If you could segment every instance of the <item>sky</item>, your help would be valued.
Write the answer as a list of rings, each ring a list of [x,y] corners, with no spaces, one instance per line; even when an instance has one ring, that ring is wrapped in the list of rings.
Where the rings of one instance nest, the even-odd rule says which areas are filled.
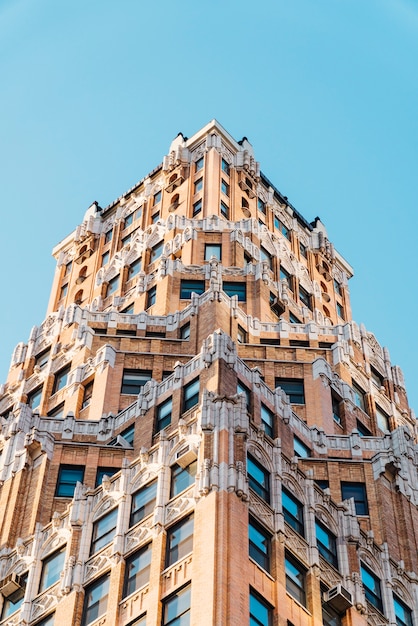
[[[392,362],[404,370],[411,406],[418,412],[417,366],[418,340],[414,324],[418,301],[416,273],[418,110],[418,2],[411,0],[237,0],[139,2],[133,0],[0,0],[0,273],[3,289],[0,310],[0,382],[5,381],[14,345],[28,339],[31,328],[44,320],[55,267],[50,250],[82,221],[86,209],[95,199],[104,208],[159,164],[179,131],[190,137],[214,117],[238,140],[247,136],[264,173],[309,222],[319,215],[330,239],[355,270],[350,289],[353,318],[375,334],[381,345],[388,347]]]

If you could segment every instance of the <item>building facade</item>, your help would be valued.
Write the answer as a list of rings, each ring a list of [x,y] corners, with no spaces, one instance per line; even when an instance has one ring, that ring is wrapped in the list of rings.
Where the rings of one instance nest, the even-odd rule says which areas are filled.
[[[0,626],[62,626],[242,626],[382,625],[418,626],[418,458],[415,417],[408,404],[402,373],[370,331],[352,321],[348,284],[353,269],[331,244],[320,218],[308,223],[261,172],[248,139],[237,142],[214,120],[190,139],[177,135],[161,165],[105,209],[93,202],[80,225],[53,250],[57,266],[46,319],[15,349],[7,382],[1,387],[0,528]]]

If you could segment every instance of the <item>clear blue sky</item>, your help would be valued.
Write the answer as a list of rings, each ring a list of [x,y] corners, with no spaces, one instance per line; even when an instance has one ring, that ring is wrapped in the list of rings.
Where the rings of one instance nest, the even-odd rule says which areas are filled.
[[[350,284],[354,320],[364,323],[390,351],[392,362],[403,367],[412,406],[418,411],[416,382],[418,343],[415,322],[418,299],[416,273],[418,110],[418,3],[413,0],[233,0],[150,2],[131,0],[0,0],[0,201],[2,222],[0,256],[3,300],[0,309],[0,381],[5,380],[13,348],[18,341],[26,341],[32,326],[43,322],[55,265],[49,251],[81,222],[85,209],[96,199],[104,207],[155,167],[167,152],[172,138],[180,131],[189,137],[214,117],[238,140],[245,134],[252,143],[263,171],[309,221],[319,215],[337,249],[354,267],[356,273]]]

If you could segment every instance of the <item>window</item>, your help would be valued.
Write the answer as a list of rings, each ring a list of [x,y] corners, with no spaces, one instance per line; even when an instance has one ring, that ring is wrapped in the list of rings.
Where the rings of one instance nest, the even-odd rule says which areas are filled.
[[[55,622],[55,612],[54,612],[35,624],[33,625],[36,626],[54,626]]]
[[[282,506],[284,519],[296,532],[302,536],[304,536],[304,524],[303,507],[302,503],[298,500],[288,491],[283,486],[282,491]]]
[[[272,609],[262,597],[250,588],[250,605],[249,626],[271,626],[272,622]]]
[[[289,315],[289,322],[292,323],[296,324],[300,324],[301,322],[294,314],[290,312]]]
[[[333,395],[332,396],[332,406],[333,418],[336,423],[341,424],[341,416],[340,403],[340,399]]]
[[[47,416],[51,418],[62,418],[64,414],[64,410],[65,402],[62,402],[52,409],[53,410],[48,411]]]
[[[203,178],[200,178],[194,182],[194,192],[195,194],[203,189]]]
[[[221,168],[224,173],[228,176],[230,175],[230,166],[226,160],[222,158],[221,164]]]
[[[111,478],[115,473],[119,471],[119,468],[109,467],[98,467],[96,473],[95,487],[97,487],[102,484],[104,476]]]
[[[128,280],[132,279],[135,276],[141,271],[141,263],[142,259],[138,257],[128,268]]]
[[[171,595],[163,600],[163,615],[162,626],[189,626],[190,622],[190,594],[191,588],[190,585]]]
[[[266,250],[262,247],[261,246],[260,251],[261,261],[265,261],[267,262],[270,269],[274,268],[273,267],[273,259],[271,254]]]
[[[160,218],[160,211],[156,211],[158,212],[153,213],[151,217],[151,223],[153,224],[157,223]]]
[[[133,222],[134,215],[135,214],[131,213],[124,219],[123,225],[123,229],[124,229],[130,226]]]
[[[193,216],[195,216],[202,211],[202,199],[199,199],[198,201],[193,204]]]
[[[49,360],[50,354],[50,348],[47,348],[49,349],[45,350],[39,354],[35,357],[35,367],[38,367],[39,369],[43,369],[47,364]]]
[[[310,309],[312,308],[311,296],[310,295],[302,286],[299,286],[299,299],[304,305]]]
[[[135,429],[135,424],[133,424],[119,434],[116,438],[112,439],[107,445],[112,446],[121,446],[121,445],[118,441],[118,437],[122,437],[129,445],[133,446],[134,437]]]
[[[170,425],[172,416],[172,398],[170,397],[161,404],[157,406],[157,410],[156,411],[157,415],[156,420],[156,432],[158,432]]]
[[[22,588],[18,590],[8,597],[4,597],[4,599],[1,614],[1,621],[8,617],[20,609],[24,599],[25,590],[27,582],[28,576],[28,572],[24,572],[26,573],[20,574]]]
[[[269,533],[250,517],[249,522],[249,556],[261,566],[265,571],[270,572],[271,535]]]
[[[356,515],[369,515],[365,483],[349,482],[342,482],[341,485],[342,496],[342,500],[346,500],[354,497]]]
[[[72,267],[72,261],[71,261],[65,265],[64,277],[69,275],[71,271]]]
[[[340,296],[342,295],[342,286],[335,278],[333,282],[334,284],[335,293]]]
[[[224,195],[229,196],[230,191],[230,187],[228,183],[225,180],[221,179],[221,191]]]
[[[304,606],[306,606],[306,598],[305,587],[306,571],[304,567],[289,554],[286,552],[285,561],[286,589],[290,595],[291,595]]]
[[[56,497],[62,497],[73,498],[74,493],[77,482],[83,483],[85,467],[80,465],[60,465],[56,491]]]
[[[157,488],[157,480],[155,480],[142,488],[133,495],[130,522],[130,526],[134,525],[152,513],[153,513],[156,504]]]
[[[102,615],[106,614],[107,609],[110,573],[108,574],[86,588],[85,593],[83,612],[83,616],[81,626],[86,626],[94,621]]]
[[[101,265],[102,267],[106,265],[109,261],[110,256],[110,252],[108,251],[103,254],[102,253]]]
[[[299,246],[300,254],[302,257],[307,258],[307,246],[306,246],[301,242],[299,242]]]
[[[170,498],[174,497],[189,487],[194,484],[197,470],[197,459],[190,464],[184,468],[177,464],[173,465],[171,469],[171,481]]]
[[[270,503],[270,473],[265,468],[249,455],[247,456],[247,472],[250,488],[258,494],[263,499],[268,503]]]
[[[370,603],[381,612],[383,613],[383,605],[382,600],[380,579],[373,573],[363,564],[361,564],[361,577],[366,598],[366,600]]]
[[[345,320],[344,308],[341,304],[337,302],[336,304],[337,312],[338,316],[343,320]]]
[[[357,406],[364,411],[365,411],[365,393],[356,383],[352,382],[352,387],[354,394],[355,402],[356,406]]]
[[[84,386],[83,400],[82,403],[81,409],[83,409],[90,405],[93,392],[94,382],[93,380],[92,380]]]
[[[268,408],[263,404],[261,404],[261,417],[262,423],[264,427],[265,432],[268,436],[273,437],[274,427],[273,429],[274,423],[274,413]]]
[[[157,288],[155,284],[147,291],[146,302],[146,309],[150,308],[152,306],[156,303]]]
[[[396,622],[397,626],[413,626],[412,615],[412,610],[407,606],[395,595],[393,597],[395,612]]]
[[[298,438],[294,435],[293,445],[294,443],[294,452],[295,456],[302,458],[309,458],[311,453],[309,447],[305,444]]]
[[[119,275],[114,277],[108,282],[105,293],[105,297],[107,297],[115,293],[117,290],[119,286]]]
[[[121,239],[121,245],[122,249],[124,247],[130,243],[132,238],[132,234],[128,234],[128,235]]]
[[[177,524],[167,530],[166,561],[165,566],[168,567],[182,559],[193,550],[193,537],[194,519],[193,515],[190,515]]]
[[[114,508],[113,510],[102,517],[93,524],[93,532],[91,546],[90,555],[95,553],[113,541],[115,533],[118,513],[118,508]]]
[[[204,163],[204,157],[200,157],[195,163],[195,170],[196,172],[200,171],[203,167]]]
[[[303,380],[295,379],[275,378],[275,387],[281,387],[285,393],[289,396],[289,400],[291,404],[305,404],[304,389],[304,385]]]
[[[133,303],[121,311],[121,313],[126,314],[133,314],[134,312],[134,305]]]
[[[180,299],[190,299],[193,292],[199,295],[203,294],[205,290],[205,282],[201,280],[191,281],[193,280],[181,280],[180,289]]]
[[[64,298],[67,295],[68,291],[68,284],[66,284],[62,286],[60,292],[60,299]]]
[[[247,333],[242,327],[238,325],[237,334],[237,342],[240,343],[247,343]]]
[[[221,200],[220,207],[221,215],[223,215],[227,220],[229,217],[229,209],[227,205],[222,201]]]
[[[104,244],[105,244],[109,243],[112,239],[113,234],[113,230],[112,229],[108,231],[105,234],[104,240]]]
[[[150,543],[144,547],[126,560],[125,576],[123,597],[128,596],[149,582],[152,551],[152,544]]]
[[[42,393],[42,387],[38,387],[40,388],[36,389],[28,394],[27,401],[28,406],[33,410],[39,407],[41,401]]]
[[[275,216],[274,219],[274,226],[283,236],[289,240],[290,240],[290,233],[289,229],[285,226],[277,216]]]
[[[383,377],[375,368],[371,367],[371,378],[373,383],[380,389],[383,385]]]
[[[205,261],[210,261],[212,257],[215,257],[219,262],[221,259],[221,250],[222,248],[221,244],[205,244],[205,253],[204,257]]]
[[[359,436],[363,437],[367,437],[372,436],[372,434],[368,428],[361,422],[358,419],[356,422],[356,426]]]
[[[157,244],[151,248],[150,259],[150,263],[152,263],[158,259],[162,254],[164,246],[164,241],[161,241],[161,242]]]
[[[180,338],[183,340],[189,340],[190,338],[190,323],[185,323],[180,329]]]
[[[240,394],[244,394],[246,400],[246,404],[247,412],[250,412],[251,404],[251,393],[249,389],[242,383],[239,380],[237,383],[237,393]]]
[[[321,479],[317,479],[313,482],[321,489],[324,490],[329,488],[329,481],[327,480]]]
[[[323,626],[341,626],[341,616],[328,604],[322,601],[322,620]],[[322,589],[322,585],[321,587],[322,594],[326,591],[326,589]]]
[[[199,400],[199,377],[184,386],[183,397],[183,412],[187,411],[194,406],[198,404]]]
[[[154,194],[153,200],[153,204],[154,206],[159,203],[160,203],[162,195],[162,194],[161,190]]]
[[[59,581],[61,572],[64,570],[65,556],[65,547],[42,560],[42,569],[40,583],[38,593],[42,592]]]
[[[336,537],[321,523],[317,520],[315,520],[315,525],[317,544],[318,550],[321,556],[329,563],[338,569],[338,563],[337,550]]]
[[[246,284],[237,282],[231,282],[223,281],[223,291],[230,297],[234,296],[238,296],[238,301],[246,301]]]
[[[286,280],[290,289],[291,289],[291,276],[289,272],[281,265],[280,266],[280,280]]]
[[[376,406],[376,413],[377,425],[380,430],[384,432],[389,431],[389,417],[380,407]]]
[[[131,370],[124,370],[123,374],[121,392],[123,394],[138,395],[143,386],[151,379],[151,371]]]
[[[266,206],[265,202],[263,202],[259,197],[257,200],[257,205],[258,209],[261,213],[266,214]]]

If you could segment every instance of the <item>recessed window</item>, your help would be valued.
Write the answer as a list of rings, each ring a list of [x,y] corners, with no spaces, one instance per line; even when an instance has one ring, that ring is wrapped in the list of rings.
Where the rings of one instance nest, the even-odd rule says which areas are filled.
[[[133,446],[134,437],[135,431],[135,424],[133,424],[121,432],[118,436],[110,441],[107,445],[112,446],[118,446],[122,445],[118,442],[118,438],[121,437],[125,440],[126,443],[132,446]]]
[[[342,626],[341,615],[336,611],[326,602],[322,601],[322,622],[323,626]],[[321,590],[323,594],[326,590],[326,588],[323,589],[321,584]]]
[[[384,432],[388,432],[390,430],[389,425],[389,417],[380,407],[376,406],[376,415],[377,425],[380,430]]]
[[[249,389],[242,383],[238,380],[237,383],[237,394],[243,394],[245,398],[246,402],[246,406],[247,412],[250,412],[251,404],[251,393]]]
[[[288,593],[294,597],[298,602],[304,606],[306,606],[306,594],[305,590],[306,582],[306,571],[304,567],[289,554],[286,552],[285,561],[286,589]]]
[[[294,436],[294,441],[293,439],[294,447],[294,455],[300,458],[306,458],[310,457],[311,452],[307,445],[302,442],[298,437]]]
[[[62,497],[73,498],[74,493],[77,482],[83,483],[85,467],[80,465],[60,465],[56,491],[56,497]]]
[[[163,607],[162,626],[188,626],[190,623],[190,602],[191,588],[189,584],[188,586],[183,588],[162,601]]]
[[[45,618],[33,625],[36,626],[54,626],[55,624],[55,612],[51,614],[50,614]]]
[[[152,263],[158,259],[162,254],[164,246],[164,240],[159,243],[151,248],[150,259],[150,263]]]
[[[50,348],[46,349],[48,350],[45,350],[39,354],[35,357],[35,367],[38,367],[39,369],[43,369],[48,363],[50,355]]]
[[[121,313],[126,314],[133,314],[134,312],[134,304],[132,303],[127,307],[122,310],[121,309]]]
[[[170,397],[161,404],[157,406],[156,414],[156,432],[159,432],[171,424],[172,412],[172,398]]]
[[[109,261],[110,256],[110,252],[108,251],[103,254],[102,255],[101,265],[102,267],[106,265]]]
[[[3,604],[1,614],[1,621],[18,611],[23,603],[25,591],[27,583],[28,575],[28,571],[20,575],[21,583],[22,588],[13,593],[11,596],[3,598]]]
[[[204,164],[204,157],[200,157],[195,163],[195,172],[197,172],[201,170],[203,168]]]
[[[157,288],[155,284],[147,291],[146,300],[146,309],[150,308],[152,306],[156,303]]]
[[[365,411],[365,393],[356,383],[352,382],[352,387],[354,394],[355,402],[356,406],[357,406],[364,411]]]
[[[129,280],[136,276],[141,270],[141,262],[142,260],[143,259],[139,258],[129,265],[128,270],[128,280]]]
[[[288,490],[283,487],[282,490],[282,506],[284,519],[296,532],[302,536],[304,536],[304,523],[303,504],[291,494]]]
[[[258,209],[261,213],[266,214],[266,205],[264,201],[259,198],[257,200],[257,205]]]
[[[160,218],[160,212],[158,211],[154,213],[153,213],[151,217],[151,223],[153,224],[157,223]]]
[[[305,404],[304,387],[304,383],[302,379],[298,379],[275,378],[275,388],[280,387],[286,394],[289,398],[290,404]]]
[[[33,410],[39,407],[41,401],[42,393],[42,387],[39,387],[33,391],[28,394],[27,401],[28,406]]]
[[[52,395],[56,393],[65,387],[67,384],[68,375],[72,366],[69,365],[67,366],[56,373],[54,379],[54,383],[52,391]]]
[[[200,178],[194,182],[194,192],[195,194],[202,190],[203,186],[203,178]]]
[[[272,618],[273,612],[271,606],[257,593],[250,588],[250,597],[249,601],[250,605],[249,622],[249,626],[272,626]]]
[[[183,395],[183,412],[187,411],[194,406],[198,404],[199,400],[199,377],[184,386]]]
[[[291,312],[289,312],[289,322],[295,324],[301,324],[302,322]]]
[[[268,408],[263,404],[261,404],[261,420],[264,427],[265,432],[269,437],[273,437],[274,429],[274,413]]]
[[[126,560],[125,576],[123,597],[128,596],[138,590],[149,582],[152,551],[152,544],[150,543],[144,547]]]
[[[331,397],[332,403],[333,419],[337,424],[341,424],[341,416],[340,399],[333,395],[332,394],[332,399]]]
[[[371,366],[371,377],[373,384],[377,386],[380,389],[383,385],[383,377],[376,369]]]
[[[246,301],[246,283],[235,282],[223,281],[223,290],[229,297],[236,296],[238,297],[238,301]]]
[[[60,294],[59,298],[61,299],[65,297],[67,295],[68,291],[68,284],[66,284],[61,287]]]
[[[121,246],[122,248],[129,244],[130,243],[132,238],[132,234],[128,234],[128,235],[121,239]]]
[[[338,569],[337,544],[335,535],[328,530],[324,525],[317,520],[315,520],[315,527],[318,551],[323,558],[337,569]]]
[[[161,190],[154,194],[153,200],[153,204],[154,206],[161,202],[162,194]]]
[[[131,213],[124,219],[123,225],[123,229],[127,228],[128,227],[133,223],[134,215],[135,214]]]
[[[240,343],[247,343],[247,333],[242,327],[238,325],[237,334],[237,342]]]
[[[143,386],[150,380],[152,375],[151,371],[141,370],[133,370],[127,369],[123,371],[121,394],[138,395]]]
[[[86,588],[85,593],[83,611],[83,616],[81,626],[87,626],[93,622],[101,616],[106,614],[107,610],[109,587],[110,574],[108,574]]]
[[[241,200],[241,207],[247,209],[249,209],[249,203],[245,197],[242,197]]]
[[[114,509],[102,517],[93,524],[93,530],[90,554],[94,554],[113,541],[116,530],[118,512],[118,508],[114,508]]]
[[[279,231],[286,239],[290,240],[290,232],[289,230],[277,216],[275,216],[274,219],[274,225],[275,229]]]
[[[221,179],[221,191],[224,195],[229,196],[230,191],[230,187],[228,183],[225,180]]]
[[[170,498],[174,497],[189,487],[194,484],[197,471],[197,459],[190,464],[184,468],[177,464],[173,465],[171,469],[171,479]]]
[[[157,480],[153,481],[133,494],[130,522],[130,526],[132,526],[151,514],[154,510],[156,502],[157,490]]]
[[[228,162],[224,159],[222,158],[221,164],[221,168],[224,173],[228,176],[230,175],[230,166]]]
[[[288,284],[289,288],[291,288],[291,276],[289,272],[281,265],[280,266],[280,270],[279,277],[280,275],[280,280],[286,280]]]
[[[412,615],[412,611],[401,599],[394,595],[393,598],[394,603],[395,611],[396,622],[397,626],[413,626]]]
[[[190,323],[185,323],[180,329],[180,338],[183,340],[189,340],[190,338]]]
[[[336,304],[337,312],[338,316],[343,320],[345,320],[345,316],[344,309],[343,305],[337,302]]]
[[[83,409],[90,405],[92,397],[94,384],[94,381],[92,380],[84,386],[83,398],[82,403],[81,409]]]
[[[212,257],[215,257],[219,262],[221,259],[221,252],[222,248],[221,244],[205,244],[205,253],[204,257],[205,261],[210,261]]]
[[[312,299],[309,293],[301,286],[299,286],[299,299],[304,305],[310,309],[312,308]]]
[[[315,482],[316,485],[322,490],[328,489],[329,487],[329,481],[327,480],[320,479],[316,479]]]
[[[361,577],[366,600],[381,612],[383,613],[383,606],[381,590],[381,583],[379,578],[367,567],[363,564],[361,564]]]
[[[229,207],[222,201],[221,200],[220,207],[221,215],[225,217],[227,219],[229,219]]]
[[[270,269],[274,268],[273,267],[273,258],[271,254],[265,250],[262,246],[260,249],[260,253],[261,261],[265,261],[267,262]]]
[[[302,257],[307,258],[307,253],[308,249],[306,245],[305,245],[301,242],[299,242],[299,246],[300,254]]]
[[[62,418],[64,414],[64,410],[65,402],[62,402],[59,404],[47,413],[48,418]]]
[[[105,294],[105,298],[113,294],[118,290],[119,284],[119,275],[117,275],[108,282]]]
[[[49,556],[42,561],[42,569],[40,583],[38,593],[42,592],[53,585],[60,580],[61,573],[64,569],[65,557],[65,546],[63,548]]]
[[[96,473],[95,487],[97,487],[102,484],[104,476],[111,478],[115,473],[119,471],[119,468],[109,467],[98,467]]]
[[[257,461],[248,454],[247,461],[247,472],[250,488],[258,494],[263,499],[268,503],[270,503],[270,473]]]
[[[356,426],[359,436],[363,437],[367,437],[372,436],[372,433],[371,432],[361,421],[357,420],[356,422]]]
[[[181,280],[180,287],[180,299],[191,299],[191,294],[195,293],[199,295],[203,294],[205,290],[205,281],[199,280]]]
[[[69,275],[71,273],[72,265],[72,261],[71,261],[65,265],[64,277]]]
[[[339,283],[335,278],[334,281],[334,285],[335,293],[340,296],[342,295],[342,287],[341,283]]]
[[[193,204],[193,216],[195,216],[201,212],[202,208],[202,199],[199,199],[198,201]]]
[[[250,516],[248,529],[249,535],[249,556],[259,564],[262,568],[270,573],[271,536],[270,534],[254,520]]]
[[[105,234],[104,240],[104,244],[105,244],[109,243],[112,239],[113,234],[113,230],[112,229],[108,231]]]
[[[354,497],[356,515],[365,516],[369,515],[365,483],[349,482],[342,482],[341,485],[342,496],[342,500],[346,500]]]
[[[194,519],[193,514],[187,517],[174,526],[167,530],[166,559],[165,567],[168,567],[182,559],[193,550],[193,541]]]

